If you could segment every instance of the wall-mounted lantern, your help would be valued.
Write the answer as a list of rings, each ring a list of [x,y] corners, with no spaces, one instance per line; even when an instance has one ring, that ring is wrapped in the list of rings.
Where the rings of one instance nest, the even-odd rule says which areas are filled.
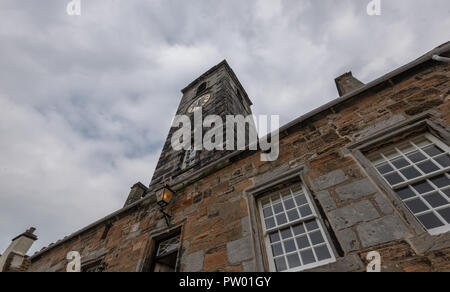
[[[169,228],[170,226],[170,221],[172,217],[172,215],[170,215],[164,211],[164,209],[172,200],[175,194],[175,193],[170,187],[168,182],[165,182],[162,188],[157,191],[156,194],[157,199],[157,203],[160,207],[160,210],[164,216],[165,219],[168,226]]]

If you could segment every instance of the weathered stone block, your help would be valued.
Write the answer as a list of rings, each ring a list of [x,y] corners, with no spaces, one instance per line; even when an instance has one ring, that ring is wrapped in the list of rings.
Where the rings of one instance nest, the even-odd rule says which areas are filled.
[[[250,234],[250,225],[249,218],[248,216],[241,219],[242,232],[243,237],[251,235]]]
[[[317,195],[322,206],[327,212],[334,210],[337,208],[336,204],[334,200],[328,191],[324,191],[317,193]]]
[[[351,254],[341,258],[338,258],[336,262],[331,264],[326,265],[306,271],[309,272],[349,272],[364,271],[365,267],[359,256],[355,254]]]
[[[243,238],[238,240],[232,241],[227,243],[227,254],[229,263],[234,264],[242,262],[250,259],[253,257],[252,246],[251,242],[250,237],[245,237]]]
[[[197,251],[197,252],[184,256],[181,259],[182,272],[198,272],[202,271],[204,262],[204,251]]]
[[[365,267],[363,263],[359,257],[355,254],[351,254],[337,260],[336,265],[336,271],[341,272],[348,272],[361,271],[365,269]]]
[[[323,190],[341,183],[347,180],[348,178],[342,170],[337,170],[317,178],[312,181],[313,185],[316,190]]]
[[[339,230],[341,230],[355,225],[361,222],[369,221],[380,217],[378,213],[374,207],[370,202],[366,200],[341,208],[335,210],[329,213],[331,223]]]
[[[402,239],[408,236],[409,230],[398,216],[394,215],[390,215],[371,222],[367,222],[362,224],[357,227],[357,231],[361,240],[363,247],[368,247],[396,240]]]
[[[343,230],[338,233],[338,237],[343,249],[347,252],[355,251],[360,249],[360,243],[355,233],[352,229],[346,229],[344,230]]]
[[[391,214],[393,211],[393,209],[386,199],[379,194],[378,193],[375,197],[375,200],[380,209],[383,213],[387,215],[387,214]]]
[[[243,272],[255,272],[255,266],[253,262],[254,261],[248,261],[250,262],[246,262],[242,264],[243,268]]]
[[[368,137],[379,131],[387,128],[397,124],[405,120],[406,118],[402,115],[394,115],[385,120],[379,122],[366,128],[359,133],[358,141],[360,139],[362,139]]]
[[[368,179],[363,179],[358,181],[336,188],[336,192],[341,200],[341,201],[345,202],[346,201],[358,199],[365,196],[373,194],[377,192],[377,190],[373,185]]]

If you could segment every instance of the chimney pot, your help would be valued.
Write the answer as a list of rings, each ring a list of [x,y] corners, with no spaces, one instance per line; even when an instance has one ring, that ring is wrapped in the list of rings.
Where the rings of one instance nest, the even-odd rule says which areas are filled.
[[[35,234],[33,233],[37,230],[36,229],[35,227],[30,227],[26,232],[31,234]]]

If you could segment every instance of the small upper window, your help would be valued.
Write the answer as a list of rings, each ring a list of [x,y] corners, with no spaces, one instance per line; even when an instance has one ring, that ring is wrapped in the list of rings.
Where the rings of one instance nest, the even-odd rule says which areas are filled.
[[[178,256],[178,252],[180,245],[180,234],[178,234],[171,238],[163,240],[157,244],[156,249],[156,253],[154,257],[152,272],[175,272],[176,270]]]
[[[207,83],[205,82],[204,82],[198,87],[197,92],[196,96],[197,95],[198,95],[205,91],[207,87]]]
[[[397,144],[368,155],[368,158],[376,170],[385,180],[390,185],[392,189],[430,234],[435,235],[450,231],[450,150],[448,146],[430,134],[425,134]]]

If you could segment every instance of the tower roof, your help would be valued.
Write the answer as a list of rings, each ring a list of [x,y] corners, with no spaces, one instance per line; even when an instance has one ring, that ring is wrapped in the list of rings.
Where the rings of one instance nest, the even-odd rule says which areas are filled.
[[[184,93],[188,90],[205,79],[209,75],[216,71],[222,67],[225,67],[228,72],[233,79],[239,87],[240,90],[242,94],[247,101],[250,105],[254,105],[248,96],[248,95],[245,89],[239,80],[231,67],[225,59],[219,63],[211,68],[180,91],[184,94]]]

